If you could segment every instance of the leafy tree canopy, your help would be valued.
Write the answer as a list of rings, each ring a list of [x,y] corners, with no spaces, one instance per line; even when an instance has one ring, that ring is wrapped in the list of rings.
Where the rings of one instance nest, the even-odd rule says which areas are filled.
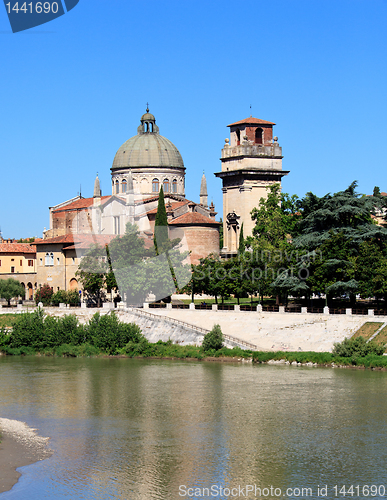
[[[24,298],[25,290],[21,283],[13,278],[10,278],[5,280],[0,280],[0,297],[7,300],[9,305],[12,298],[20,297]]]
[[[381,240],[387,240],[387,229],[374,224],[371,217],[378,203],[374,196],[367,197],[356,192],[357,184],[355,180],[345,191],[341,191],[332,195],[328,194],[320,198],[309,192],[301,202],[300,207],[303,213],[303,217],[298,224],[299,235],[293,241],[295,246],[312,250],[317,248],[334,233],[341,233],[343,237],[352,240],[355,246],[366,240],[377,238]]]
[[[259,207],[252,210],[251,215],[253,220],[257,222],[253,230],[253,238],[263,239],[277,247],[279,243],[288,239],[290,235],[294,233],[297,221],[301,218],[301,213],[299,210],[299,198],[295,195],[290,196],[286,193],[281,193],[280,189],[280,184],[273,184],[268,189],[268,193],[267,198],[260,198]],[[251,245],[252,239],[248,237],[247,242]]]

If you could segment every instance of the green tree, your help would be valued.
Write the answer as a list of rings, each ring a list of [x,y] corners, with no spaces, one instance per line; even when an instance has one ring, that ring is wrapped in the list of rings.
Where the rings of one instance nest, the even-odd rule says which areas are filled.
[[[81,283],[84,290],[90,297],[95,297],[98,307],[101,307],[101,290],[104,288],[106,276],[108,272],[108,264],[106,258],[106,250],[98,245],[95,245],[90,248],[86,255],[82,258],[76,275]]]
[[[215,324],[212,330],[205,335],[203,341],[202,346],[204,350],[205,351],[214,350],[218,350],[222,348],[223,346],[223,335],[219,324]]]
[[[386,258],[383,253],[379,244],[374,241],[366,241],[360,244],[358,256],[356,260],[356,278],[359,284],[359,292],[362,298],[367,298],[375,296],[378,298],[380,297],[380,282],[384,281],[383,276],[383,268],[386,262]],[[381,275],[382,280],[379,279]],[[384,293],[381,294],[383,297]]]
[[[51,304],[55,306],[57,306],[61,303],[67,304],[68,302],[68,295],[66,291],[64,290],[58,290],[57,292],[53,293],[51,300]]]
[[[375,186],[373,190],[373,196],[376,197],[380,196],[381,195],[380,188],[377,186]]]
[[[12,278],[9,278],[5,280],[0,280],[0,297],[6,299],[8,303],[8,306],[10,306],[10,302],[12,298],[20,297],[24,298],[25,294],[25,290],[23,286],[22,286],[20,282]]]
[[[317,293],[325,293],[327,296],[327,300],[330,304],[332,298],[346,294],[350,295],[353,306],[358,286],[355,275],[356,251],[352,244],[351,240],[347,238],[341,233],[336,233],[331,230],[330,235],[318,249],[315,253],[314,257],[309,266],[309,276],[307,283],[310,287],[312,292]]]
[[[158,205],[155,221],[154,234],[154,245],[157,255],[164,252],[169,239],[168,234],[168,224],[164,198],[163,187],[161,186],[159,194]]]
[[[245,250],[245,243],[243,231],[243,223],[242,223],[240,232],[239,237],[238,253],[241,254],[243,254]]]
[[[346,190],[333,194],[328,194],[320,199],[312,193],[307,193],[306,197],[301,201],[301,208],[303,212],[303,217],[298,226],[300,234],[293,241],[295,246],[311,250],[316,249],[334,234],[342,234],[343,238],[351,241],[353,246],[357,248],[361,242],[375,238],[382,241],[387,241],[387,229],[374,224],[371,216],[374,212],[378,200],[374,197],[367,197],[356,192],[357,183],[353,182]]]
[[[219,234],[219,243],[220,251],[223,248],[224,244],[223,226],[223,222],[221,217],[220,219]]]
[[[147,258],[154,255],[154,249],[146,249],[144,239],[140,237],[137,226],[127,222],[125,234],[112,240],[109,245],[109,253],[116,280],[121,293],[126,295],[126,300],[128,304],[138,304],[143,302],[150,291],[151,284],[147,262]]]

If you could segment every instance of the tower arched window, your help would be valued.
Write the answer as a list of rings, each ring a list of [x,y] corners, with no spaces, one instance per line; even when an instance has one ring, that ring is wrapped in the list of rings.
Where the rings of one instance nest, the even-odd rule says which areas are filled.
[[[50,263],[50,256],[48,252],[45,255],[45,266],[49,266],[50,265],[49,261]]]
[[[118,194],[119,194],[119,182],[120,181],[116,180],[115,189],[115,193]]]
[[[169,193],[170,185],[169,181],[168,179],[164,179],[163,184],[163,190],[165,193]]]
[[[127,191],[127,182],[125,178],[122,182],[122,193],[126,193]]]
[[[172,193],[177,193],[177,179],[173,179],[172,184]]]
[[[237,145],[240,145],[240,132],[239,128],[237,129],[236,129]]]
[[[262,128],[257,128],[255,132],[255,144],[263,144],[263,132]]]
[[[152,192],[157,193],[159,192],[159,180],[156,178],[155,177],[152,181]]]

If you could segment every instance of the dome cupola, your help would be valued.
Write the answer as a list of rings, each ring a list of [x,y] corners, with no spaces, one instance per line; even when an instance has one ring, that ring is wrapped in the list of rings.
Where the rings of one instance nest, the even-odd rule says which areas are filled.
[[[128,171],[132,173],[135,192],[152,195],[158,191],[161,185],[171,193],[184,196],[184,185],[185,169],[183,160],[179,151],[173,143],[165,137],[161,136],[154,115],[149,112],[149,107],[146,107],[146,113],[141,116],[140,123],[137,129],[137,134],[126,141],[117,151],[111,169],[112,173],[113,193],[117,194],[125,192],[126,185],[121,186],[123,181],[127,182]]]

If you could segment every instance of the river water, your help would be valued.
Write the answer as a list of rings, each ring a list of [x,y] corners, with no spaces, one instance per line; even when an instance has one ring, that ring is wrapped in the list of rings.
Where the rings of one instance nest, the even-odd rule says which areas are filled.
[[[354,486],[352,498],[367,496],[362,487],[376,485],[367,495],[373,498],[387,497],[387,372],[342,369],[168,361],[148,361],[125,359],[69,359],[30,357],[22,358],[0,357],[0,417],[20,420],[37,429],[40,435],[51,437],[49,444],[54,453],[49,459],[21,468],[22,477],[12,490],[0,495],[0,499],[164,499],[195,498],[259,498],[259,487],[264,498],[344,498],[340,488]]]

